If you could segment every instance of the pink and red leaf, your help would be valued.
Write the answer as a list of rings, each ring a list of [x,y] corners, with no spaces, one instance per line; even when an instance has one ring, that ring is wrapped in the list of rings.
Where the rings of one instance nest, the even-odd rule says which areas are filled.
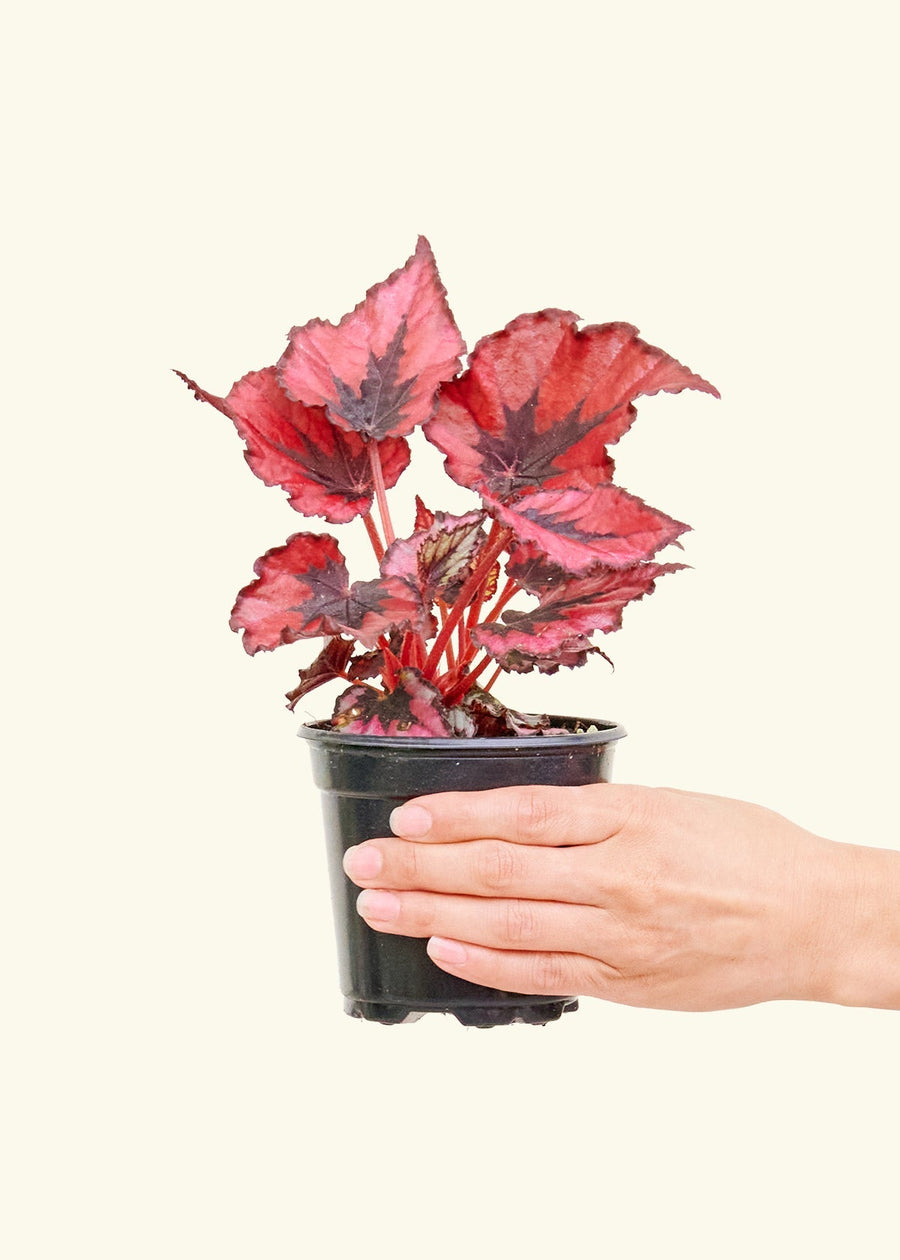
[[[318,319],[291,330],[289,346],[278,365],[279,379],[290,396],[308,405],[325,407],[330,421],[343,431],[376,440],[404,436],[431,417],[437,388],[457,373],[465,347],[450,310],[430,246],[425,238],[420,236],[415,252],[403,267],[369,290],[364,300],[337,325]]]
[[[351,734],[448,737],[455,733],[439,690],[415,668],[405,668],[398,671],[395,689],[385,694],[365,685],[354,686],[338,698],[331,723],[337,728]]]
[[[644,563],[622,568],[599,567],[580,578],[556,576],[550,566],[544,566],[545,585],[537,606],[527,611],[508,610],[502,614],[502,623],[487,623],[472,629],[473,640],[506,668],[522,672],[529,658],[541,672],[552,672],[548,663],[556,659],[561,664],[583,664],[589,647],[587,636],[597,630],[607,633],[620,629],[624,607],[652,592],[657,578],[685,567],[679,564]],[[536,559],[527,555],[514,558],[507,570],[512,575],[520,575],[535,590]]]
[[[626,433],[636,414],[633,401],[637,396],[692,388],[716,394],[714,387],[663,351],[641,340],[634,326],[620,322],[577,329],[577,317],[570,312],[547,310],[519,317],[502,330],[478,342],[465,373],[442,389],[436,414],[426,427],[426,435],[446,456],[446,468],[453,480],[504,501],[536,489],[587,488],[609,481],[615,467],[605,448]]]
[[[332,523],[344,523],[371,510],[374,493],[372,470],[365,441],[355,433],[343,433],[329,422],[324,410],[291,400],[278,383],[274,367],[248,373],[232,387],[225,399],[208,393],[178,372],[199,400],[206,401],[229,417],[246,444],[245,458],[253,472],[268,485],[281,485],[288,493],[292,508],[308,516],[320,515]],[[403,438],[387,438],[378,445],[386,488],[392,487],[409,463],[409,446]]]
[[[401,579],[390,577],[350,585],[346,565],[334,537],[304,533],[293,535],[284,546],[270,550],[253,565],[258,578],[240,592],[232,613],[231,628],[243,632],[244,648],[250,655],[307,637],[350,635],[368,647],[373,647],[380,636],[395,627],[419,627],[426,616],[417,592]]]
[[[646,505],[643,501],[611,483],[590,490],[576,489],[534,492],[507,504],[482,496],[489,512],[504,525],[512,529],[518,542],[531,544],[571,575],[581,575],[601,563],[618,568],[647,560],[663,547],[673,542],[690,527]]]

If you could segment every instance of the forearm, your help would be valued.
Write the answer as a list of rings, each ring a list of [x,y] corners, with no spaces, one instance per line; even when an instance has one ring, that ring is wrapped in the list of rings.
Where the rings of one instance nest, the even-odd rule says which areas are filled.
[[[827,879],[823,908],[822,954],[826,965],[819,970],[824,990],[810,995],[837,1004],[900,1010],[900,851],[838,843],[835,847],[837,860]]]

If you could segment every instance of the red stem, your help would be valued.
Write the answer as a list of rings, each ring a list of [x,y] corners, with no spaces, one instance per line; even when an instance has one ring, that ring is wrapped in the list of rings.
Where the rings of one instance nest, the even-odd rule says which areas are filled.
[[[379,564],[384,555],[385,548],[378,533],[375,523],[372,518],[370,513],[365,513],[363,520],[377,560]]]
[[[456,661],[452,644],[452,640],[448,639],[445,649],[448,663],[451,670],[455,669]],[[449,612],[448,606],[440,599],[438,605],[441,623],[441,628],[445,625]]]
[[[457,627],[457,658],[460,664],[464,662],[470,649],[470,644],[467,637],[467,623],[461,618]],[[448,651],[451,646],[448,642]]]
[[[490,656],[485,656],[483,660],[472,670],[452,685],[444,695],[444,704],[450,707],[457,703],[471,690],[478,678],[493,660]],[[499,667],[490,681],[490,685],[492,685],[500,671]]]
[[[497,679],[503,671],[502,666],[498,665],[494,672],[485,684],[483,688],[484,692],[490,692],[490,691]]]
[[[385,636],[379,636],[378,645],[382,650],[384,662],[383,678],[388,690],[394,690],[396,683],[396,677],[395,666],[400,666],[401,663],[391,649]]]
[[[519,585],[515,579],[508,578],[497,599],[484,618],[484,622],[494,622],[497,618],[502,610],[520,589]]]
[[[431,649],[423,671],[427,678],[433,678],[445,648],[456,626],[464,614],[471,600],[487,576],[512,535],[512,530],[508,528],[499,528],[495,521],[479,562],[464,584],[456,600]]]
[[[385,539],[388,546],[395,540],[395,536],[392,525],[387,502],[382,466],[377,441],[372,440],[368,441],[368,455]]]

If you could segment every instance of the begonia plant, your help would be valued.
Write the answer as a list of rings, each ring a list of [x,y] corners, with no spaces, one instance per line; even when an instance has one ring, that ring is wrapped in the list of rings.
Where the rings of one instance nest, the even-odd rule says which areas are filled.
[[[578,316],[555,308],[522,315],[477,343],[462,371],[465,350],[428,242],[420,236],[414,255],[335,325],[319,318],[293,330],[278,364],[244,375],[223,398],[210,394],[179,372],[195,395],[230,417],[245,444],[248,465],[267,485],[283,487],[294,510],[342,526],[358,519],[369,535],[378,575],[352,582],[336,538],[325,532],[297,532],[255,562],[256,579],[240,591],[229,622],[250,655],[310,637],[326,642],[288,696],[290,707],[318,686],[338,679],[349,684],[336,701],[330,724],[349,733],[432,737],[545,733],[554,729],[548,716],[517,713],[492,696],[491,689],[502,671],[554,673],[603,654],[591,636],[620,628],[624,606],[652,592],[657,578],[686,566],[653,560],[689,528],[616,485],[610,450],[636,419],[636,397],[691,388],[719,396],[714,387],[620,321],[579,328]],[[386,496],[410,464],[408,437],[417,427],[445,456],[446,473],[481,501],[460,516],[428,508],[417,496],[415,515],[398,538]]]

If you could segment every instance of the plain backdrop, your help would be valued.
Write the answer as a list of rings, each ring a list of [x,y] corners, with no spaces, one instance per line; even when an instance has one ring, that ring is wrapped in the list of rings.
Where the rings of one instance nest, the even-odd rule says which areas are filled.
[[[8,1260],[279,1260],[310,1255],[706,1257],[897,1257],[900,1014],[784,1003],[706,1015],[637,1011],[588,1000],[556,1026],[475,1031],[436,1016],[401,1029],[364,1025],[341,1013],[316,794],[283,696],[308,654],[302,645],[250,660],[226,620],[257,556],[306,523],[248,472],[231,425],[193,400],[169,370],[178,366],[215,393],[280,356],[292,324],[341,316],[429,236],[467,344],[525,311],[559,305],[594,323],[623,318],[720,387],[722,402],[692,393],[648,399],[616,455],[623,485],[695,529],[684,540],[690,571],[664,580],[604,645],[616,661],[554,679],[513,679],[504,694],[522,707],[584,712],[624,723],[615,777],[753,798],[834,839],[896,847],[897,134],[894,5],[883,3],[494,3],[159,3],[151,7],[51,3],[8,18],[5,57],[4,696],[9,807],[0,884],[4,1194],[0,1236]],[[400,493],[426,490],[436,508],[472,502],[430,460]]]

